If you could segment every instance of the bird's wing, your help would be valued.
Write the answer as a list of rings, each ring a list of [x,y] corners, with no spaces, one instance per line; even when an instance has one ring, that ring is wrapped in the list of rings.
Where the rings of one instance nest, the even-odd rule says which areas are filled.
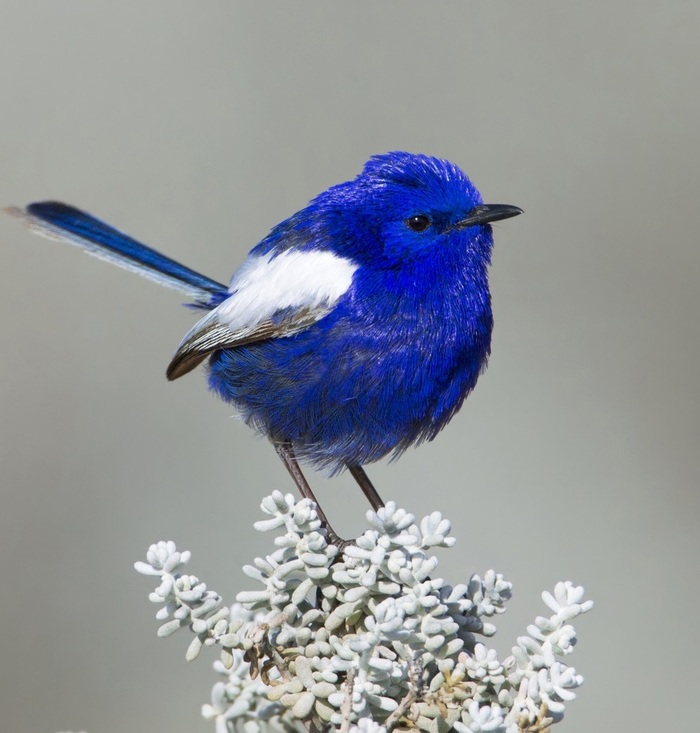
[[[167,370],[168,379],[173,380],[191,371],[210,354],[218,350],[236,347],[271,338],[288,337],[306,329],[329,313],[341,297],[350,287],[357,264],[349,259],[341,257],[327,250],[309,250],[290,249],[250,255],[233,277],[229,289],[229,297],[197,323],[183,339]]]

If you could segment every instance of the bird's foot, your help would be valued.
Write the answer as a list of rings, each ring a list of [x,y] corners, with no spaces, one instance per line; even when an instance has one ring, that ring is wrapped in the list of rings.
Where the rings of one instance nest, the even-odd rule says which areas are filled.
[[[324,527],[326,531],[326,540],[328,545],[337,547],[341,553],[350,545],[354,544],[354,540],[349,540],[343,539],[326,523]]]

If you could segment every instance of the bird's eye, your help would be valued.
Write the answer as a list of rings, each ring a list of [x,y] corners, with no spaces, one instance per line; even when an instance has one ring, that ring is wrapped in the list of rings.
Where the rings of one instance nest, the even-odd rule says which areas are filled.
[[[423,232],[429,227],[431,222],[428,216],[424,215],[417,215],[407,219],[406,224],[412,231],[417,232]]]

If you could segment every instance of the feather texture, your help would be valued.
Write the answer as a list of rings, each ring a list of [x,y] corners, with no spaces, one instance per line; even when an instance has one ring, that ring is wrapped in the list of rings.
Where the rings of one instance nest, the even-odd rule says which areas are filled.
[[[48,201],[31,204],[24,209],[13,207],[5,209],[6,213],[21,219],[35,232],[47,238],[77,246],[89,254],[117,265],[163,285],[177,290],[193,298],[201,307],[210,307],[220,301],[227,291],[225,286],[182,265],[139,242],[90,214],[60,202]]]

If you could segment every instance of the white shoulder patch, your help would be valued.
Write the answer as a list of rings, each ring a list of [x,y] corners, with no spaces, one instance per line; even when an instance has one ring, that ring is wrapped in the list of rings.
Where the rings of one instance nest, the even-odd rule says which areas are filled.
[[[337,301],[351,286],[353,275],[358,266],[351,260],[339,257],[330,252],[303,252],[291,250],[278,255],[250,256],[233,276],[229,290],[230,296],[204,317],[190,330],[181,343],[167,370],[168,379],[176,379],[192,370],[210,354],[219,349],[234,348],[243,344],[273,338],[291,336],[309,327],[329,313]]]
[[[353,275],[358,266],[352,260],[340,257],[328,251],[301,251],[289,250],[275,256],[271,253],[266,255],[250,256],[233,276],[229,289],[230,296],[215,309],[218,322],[225,325],[232,331],[247,330],[268,319],[281,310],[291,309],[328,311],[350,287]]]

